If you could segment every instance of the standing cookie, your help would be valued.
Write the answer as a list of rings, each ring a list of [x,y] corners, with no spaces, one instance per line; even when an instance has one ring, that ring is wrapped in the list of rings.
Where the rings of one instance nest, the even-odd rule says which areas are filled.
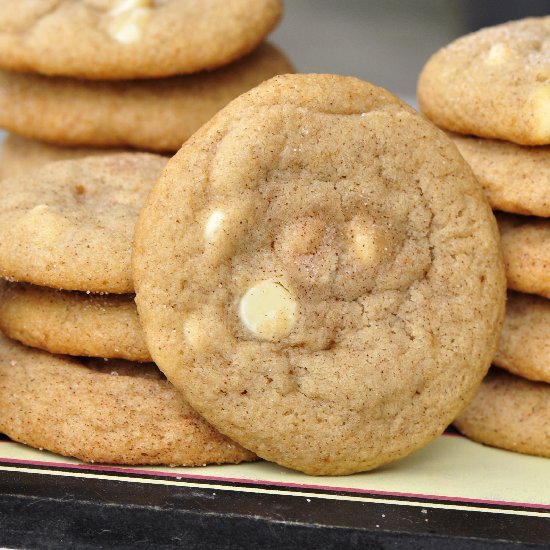
[[[133,261],[138,307],[152,358],[198,411],[221,431],[268,460],[312,474],[344,474],[369,469],[397,459],[422,446],[441,433],[472,396],[490,364],[503,314],[505,284],[495,221],[479,184],[448,138],[389,92],[353,78],[328,75],[290,75],[270,80],[234,101],[191,138],[170,162],[142,211],[136,230]]]
[[[0,67],[11,70],[94,79],[123,79],[146,78],[192,73],[221,66],[241,57],[256,47],[278,22],[282,12],[280,0],[72,0],[3,0],[0,4]]]
[[[484,29],[458,39],[432,56],[421,73],[418,85],[418,98],[421,109],[427,117],[440,127],[460,133],[504,140],[526,145],[550,145],[550,16],[515,21]]]

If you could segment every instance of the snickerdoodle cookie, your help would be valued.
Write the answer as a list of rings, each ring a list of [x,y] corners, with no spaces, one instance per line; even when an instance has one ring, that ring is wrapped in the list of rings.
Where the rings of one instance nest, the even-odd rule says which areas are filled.
[[[542,217],[550,217],[550,147],[526,147],[507,142],[464,136],[454,133],[449,135],[473,170],[478,180],[482,184],[491,205],[495,210]]]
[[[0,276],[22,282],[68,290],[117,293],[132,293],[133,289],[130,258],[132,237],[137,216],[146,197],[166,163],[166,158],[145,153],[123,153],[115,155],[54,162],[32,172],[0,181]]]
[[[513,375],[499,369],[495,368],[490,371],[470,405],[453,424],[469,438],[488,445],[527,454],[550,457],[550,384],[530,381]]]
[[[421,109],[427,117],[441,127],[455,132],[505,140],[525,145],[550,145],[550,16],[514,21],[484,29],[460,38],[433,55],[424,68],[420,76],[418,86],[418,98]]]
[[[133,295],[119,295],[111,294],[103,295],[53,289],[21,283],[10,283],[0,280],[0,330],[12,338],[31,346],[46,350],[52,353],[109,358],[119,358],[134,361],[151,361],[139,321]]]
[[[24,138],[14,134],[9,134],[0,146],[0,179],[16,176],[37,169],[50,162],[81,158],[88,156],[102,156],[126,151],[122,149],[103,149],[87,147],[64,147]]]
[[[501,234],[501,240],[506,270],[506,274],[509,288],[525,293],[538,294],[550,299],[550,220],[519,216],[498,214],[497,218]]]
[[[153,364],[135,364],[118,361],[89,360],[85,362],[54,355],[20,345],[0,334],[0,431],[19,442],[86,461],[125,464],[166,464],[191,466],[209,463],[241,462],[254,459],[254,455],[220,434],[195,413]]]
[[[138,307],[151,356],[188,401],[218,429],[266,459],[312,474],[344,474],[373,468],[412,452],[440,434],[473,396],[493,357],[504,309],[505,283],[496,224],[479,183],[448,138],[389,92],[356,79],[329,75],[289,75],[274,78],[234,101],[195,134],[171,160],[143,209],[136,230],[133,261]]]
[[[156,77],[196,72],[221,66],[241,57],[256,47],[278,22],[282,12],[281,0],[24,0],[3,0],[0,4],[0,65],[3,69],[94,79],[127,79]]]
[[[509,291],[507,301],[505,319],[501,336],[493,363],[522,377],[537,381],[544,381],[550,383],[550,300],[535,295],[523,294]]]
[[[90,82],[65,78],[50,78],[37,75],[0,72],[0,126],[26,137],[63,145],[106,147],[131,147],[154,151],[177,151],[185,140],[220,109],[237,96],[267,79],[279,74],[293,72],[292,66],[281,52],[269,44],[265,44],[244,59],[217,71],[163,79],[115,82]]]

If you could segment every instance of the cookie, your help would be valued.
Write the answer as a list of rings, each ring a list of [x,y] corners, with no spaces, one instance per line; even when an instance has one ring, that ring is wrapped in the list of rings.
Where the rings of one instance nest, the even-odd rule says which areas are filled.
[[[494,360],[494,364],[524,378],[536,381],[542,381],[550,383],[550,301],[542,297],[510,291],[508,295],[504,325]]]
[[[166,158],[144,153],[127,153],[118,155],[54,162],[36,171],[0,182],[0,276],[18,281],[67,290],[119,293],[133,293],[130,255],[132,236],[138,213],[146,197],[166,163]]]
[[[484,29],[460,38],[433,55],[422,70],[418,84],[418,102],[423,113],[440,127],[459,133],[504,140],[525,145],[550,145],[550,16],[536,18],[527,18]]]
[[[493,209],[513,213],[543,217],[550,217],[550,147],[526,147],[507,142],[463,136],[456,134],[449,134],[463,156],[470,165],[479,181],[482,185]]]
[[[478,182],[448,138],[389,92],[356,79],[329,75],[288,75],[272,79],[234,101],[202,128],[170,161],[140,215],[135,235],[133,261],[136,300],[150,353],[159,367],[197,410],[219,429],[262,457],[311,474],[342,474],[367,470],[406,455],[437,436],[467,403],[489,367],[503,313],[505,284],[495,221]]]
[[[497,217],[501,233],[501,241],[505,263],[508,287],[521,292],[540,295],[550,299],[550,220],[500,214]]]
[[[222,66],[252,51],[274,27],[281,17],[282,7],[280,0],[203,0],[199,2],[184,0],[42,0],[27,2],[16,0],[4,0],[0,6],[0,67],[10,70],[93,79],[123,79],[146,78],[192,73]]]
[[[272,76],[293,71],[292,67],[283,54],[274,47],[266,44],[241,61],[214,72],[155,80],[112,82],[89,82],[63,78],[50,78],[37,75],[0,72],[0,126],[25,137],[63,145],[105,147],[131,147],[154,151],[177,151],[186,139],[221,108],[234,98]]]
[[[122,149],[112,149],[108,150],[95,148],[62,147],[38,141],[27,139],[14,134],[9,134],[7,138],[2,143],[0,155],[0,179],[16,176],[36,169],[50,162],[81,158],[88,156],[103,156],[110,154],[126,151]]]
[[[211,463],[234,463],[253,460],[254,455],[217,432],[193,411],[171,384],[166,381],[154,364],[135,365],[131,363],[99,360],[79,361],[25,347],[0,336],[0,432],[21,443],[87,461],[120,464],[163,464],[193,466]]]
[[[9,283],[2,281],[0,285],[0,329],[10,337],[27,345],[58,354],[126,359],[133,361],[151,361],[138,317],[133,295],[98,295],[58,290],[19,283]]]
[[[454,424],[463,434],[472,439],[484,444],[521,453],[547,457],[550,457],[550,385],[540,382],[529,381],[497,369],[491,369],[472,402]]]

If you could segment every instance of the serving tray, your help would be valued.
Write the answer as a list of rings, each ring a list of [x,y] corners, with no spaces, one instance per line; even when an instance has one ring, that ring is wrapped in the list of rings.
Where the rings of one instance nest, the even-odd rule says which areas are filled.
[[[250,464],[213,466],[199,468],[129,467],[88,464],[5,440],[0,441],[0,546],[11,547],[124,547],[269,548],[353,548],[373,545],[378,548],[442,548],[489,548],[520,544],[547,547],[550,542],[550,460],[484,447],[450,431],[419,452],[376,471],[340,477],[311,477],[262,461]]]

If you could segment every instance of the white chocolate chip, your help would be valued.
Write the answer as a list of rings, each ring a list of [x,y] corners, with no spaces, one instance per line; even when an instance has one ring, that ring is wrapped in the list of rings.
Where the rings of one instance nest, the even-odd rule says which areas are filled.
[[[289,291],[281,284],[273,280],[264,280],[248,290],[241,299],[239,307],[239,316],[245,327],[257,337],[264,340],[276,340],[288,336],[295,324],[296,320],[297,304]]]
[[[138,8],[150,8],[154,5],[152,0],[118,0],[108,14],[114,16],[124,12],[132,11]]]
[[[352,247],[356,257],[359,260],[364,264],[370,266],[378,264],[387,245],[385,235],[383,230],[378,229],[372,224],[367,223],[363,220],[353,220],[350,225],[352,242]]]
[[[512,57],[513,51],[509,47],[502,43],[495,43],[490,49],[487,54],[485,58],[485,63],[489,65],[498,65],[504,62]]]
[[[213,239],[214,235],[218,229],[225,218],[225,215],[222,211],[216,210],[209,217],[206,223],[204,230],[204,236],[205,240],[209,242]]]
[[[112,19],[107,26],[108,31],[111,37],[117,41],[124,44],[136,43],[141,37],[143,27],[150,14],[150,10],[146,8],[140,8],[130,12],[126,12]]]
[[[188,319],[184,324],[184,335],[186,343],[191,346],[196,347],[201,344],[201,336],[200,327],[198,323],[192,319]]]
[[[36,206],[31,210],[31,213],[35,214],[39,214],[44,212],[49,208],[48,205],[44,204],[40,204]]]
[[[357,255],[366,263],[371,263],[376,257],[378,253],[378,247],[376,243],[376,237],[373,232],[359,232],[354,235],[354,244]]]
[[[201,353],[223,343],[227,337],[227,331],[224,323],[220,322],[220,312],[215,308],[210,308],[207,306],[201,308],[196,312],[187,314],[183,322],[183,338],[185,343],[189,348]]]
[[[136,42],[141,38],[143,29],[151,14],[152,0],[122,0],[108,13],[107,30],[110,36],[117,41],[124,44],[128,44]]]

